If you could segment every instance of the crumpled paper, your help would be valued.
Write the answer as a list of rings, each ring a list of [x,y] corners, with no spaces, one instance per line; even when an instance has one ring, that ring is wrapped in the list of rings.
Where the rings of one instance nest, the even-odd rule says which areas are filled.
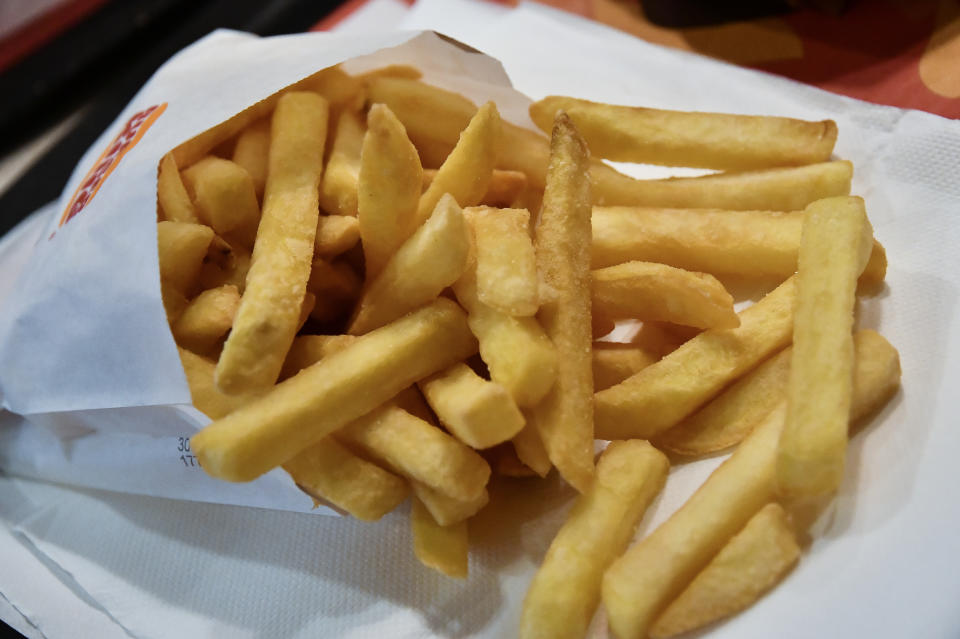
[[[927,114],[868,104],[691,54],[658,48],[620,33],[530,3],[508,13],[463,0],[419,1],[401,27],[441,27],[445,33],[500,59],[516,88],[535,98],[554,93],[673,108],[835,118],[841,128],[836,154],[855,162],[854,192],[864,196],[876,235],[888,250],[890,265],[885,292],[860,304],[859,324],[876,328],[901,350],[904,388],[851,444],[846,480],[824,529],[786,580],[754,607],[704,634],[711,637],[955,637],[960,626],[960,573],[951,567],[960,553],[960,502],[952,497],[960,445],[955,389],[960,385],[960,320],[956,311],[960,282],[953,252],[960,243],[960,123]],[[501,507],[495,520],[482,517],[471,529],[473,544],[470,580],[461,583],[434,575],[414,562],[404,513],[395,513],[376,524],[86,490],[73,490],[17,479],[0,479],[0,519],[36,554],[71,577],[77,599],[85,597],[131,636],[425,637],[514,636],[525,589],[568,505],[569,493],[555,483],[543,482],[526,498],[508,483],[494,488],[494,499]],[[674,467],[665,491],[641,525],[640,535],[670,515],[720,460]],[[0,574],[0,591],[13,603],[17,580]],[[604,637],[602,615],[591,632]]]

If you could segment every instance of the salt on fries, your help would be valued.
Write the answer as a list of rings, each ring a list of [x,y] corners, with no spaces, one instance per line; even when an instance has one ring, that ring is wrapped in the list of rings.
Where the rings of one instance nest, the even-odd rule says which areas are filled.
[[[522,637],[583,637],[600,602],[618,639],[674,636],[744,610],[784,577],[802,554],[803,505],[828,499],[840,481],[848,429],[882,404],[900,384],[898,352],[873,330],[852,331],[857,284],[882,284],[887,266],[885,250],[873,237],[862,199],[848,196],[853,164],[830,158],[838,131],[833,121],[656,110],[552,96],[530,106],[531,118],[549,137],[502,120],[494,103],[477,106],[465,97],[424,83],[412,67],[390,66],[353,77],[338,67],[325,69],[172,150],[159,162],[157,191],[159,268],[163,301],[195,405],[214,420],[191,441],[204,471],[227,481],[248,481],[279,467],[312,499],[364,520],[379,519],[409,497],[414,555],[426,566],[459,579],[468,576],[470,518],[500,506],[488,483],[499,474],[517,490],[555,469],[579,494],[530,586],[517,630]],[[667,480],[670,464],[662,451],[693,458],[733,447],[734,452],[676,513],[630,548],[635,528]],[[618,172],[601,159],[717,169],[704,177],[641,181]],[[732,277],[769,285],[766,296],[738,313],[723,282]],[[613,331],[620,319],[643,322],[625,343],[593,340]],[[594,463],[595,439],[614,440]]]

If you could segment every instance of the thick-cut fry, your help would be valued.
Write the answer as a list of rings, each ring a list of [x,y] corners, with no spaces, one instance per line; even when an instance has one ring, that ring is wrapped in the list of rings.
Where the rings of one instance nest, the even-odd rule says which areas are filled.
[[[197,353],[206,353],[212,350],[231,328],[235,314],[240,302],[240,295],[235,286],[226,285],[221,287],[204,291],[190,302],[178,319],[171,327],[174,337],[178,344]]]
[[[348,330],[349,334],[360,335],[379,327],[432,300],[460,277],[467,265],[470,246],[469,231],[460,208],[451,196],[446,195],[438,204],[433,214],[396,252],[368,287],[362,298]]]
[[[245,169],[252,180],[258,199],[262,199],[264,192],[267,177],[270,140],[270,118],[264,118],[252,124],[245,129],[238,135],[232,156],[232,161]]]
[[[605,104],[561,96],[550,96],[530,105],[530,116],[541,130],[549,131],[557,110],[565,110],[578,128],[594,155],[611,160],[671,166],[708,168],[722,170],[743,170],[816,163],[829,160],[837,137],[837,124],[831,120],[814,122],[781,117],[676,111]]]
[[[620,205],[654,207],[691,208],[718,208],[736,210],[759,210],[796,211],[819,199],[849,194],[854,166],[849,161],[831,161],[792,168],[767,169],[738,173],[724,173],[699,177],[675,178],[656,180],[640,180],[625,176],[613,170],[594,169],[591,174],[594,181],[595,203],[608,206]]]
[[[740,313],[741,325],[735,329],[705,331],[659,361],[617,385],[595,394],[596,437],[604,439],[650,438],[673,426],[709,400],[728,384],[748,371],[772,353],[786,346],[792,337],[795,283],[792,277],[758,302]]]
[[[523,207],[518,205],[527,188],[527,176],[521,172],[508,170],[494,169],[491,175],[486,192],[480,200],[480,205],[498,208]],[[437,174],[438,169],[428,169],[424,168],[423,177],[424,191],[428,188]],[[427,165],[421,152],[421,160]]]
[[[570,121],[562,114],[558,114],[551,143],[551,154],[543,205],[535,235],[538,267],[544,298],[537,316],[558,352],[558,377],[552,389],[533,411],[533,421],[540,433],[551,460],[565,480],[582,493],[589,488],[593,474],[593,389],[591,355],[592,344],[589,258],[590,248],[590,182],[587,173],[588,151]]]
[[[663,209],[636,207],[594,207],[592,221],[592,268],[600,268],[634,260],[655,262],[689,270],[721,275],[740,275],[750,277],[788,277],[796,271],[804,212],[738,211],[711,209]],[[875,242],[871,257],[862,277],[867,281],[883,281],[886,269],[886,257],[882,246]]]
[[[452,498],[464,501],[475,499],[483,492],[490,475],[490,469],[486,461],[476,452],[435,426],[413,415],[393,403],[387,405],[356,420],[336,433],[338,438],[360,448],[361,452],[381,462],[398,474],[420,482]]]
[[[364,133],[364,124],[359,115],[350,111],[343,111],[339,116],[330,154],[321,183],[319,202],[322,209],[330,215],[350,216],[356,217],[358,213],[358,189]]]
[[[554,383],[557,373],[557,351],[536,319],[528,317],[514,317],[493,309],[479,301],[477,292],[475,256],[472,250],[467,267],[453,288],[459,302],[468,312],[468,324],[479,342],[480,355],[489,370],[491,379],[505,387],[519,406],[532,407],[544,397]]]
[[[184,183],[194,202],[200,218],[220,235],[231,233],[236,238],[246,247],[253,247],[260,216],[260,211],[253,181],[244,168],[233,162],[212,155],[201,160],[182,172]]]
[[[485,305],[512,316],[533,316],[539,308],[537,267],[535,251],[530,233],[530,213],[524,209],[496,209],[485,207],[476,207],[464,210],[475,237],[477,293],[479,300]]]
[[[160,160],[157,188],[158,203],[163,220],[174,222],[195,223],[200,222],[197,214],[183,183],[175,160],[172,153],[168,153]]]
[[[407,497],[409,490],[404,480],[355,455],[331,437],[327,437],[316,443],[283,464],[284,468],[299,487],[316,501],[325,500],[349,513],[358,519],[370,521],[377,520],[400,504]]]
[[[354,247],[360,239],[359,223],[357,217],[338,215],[321,215],[318,220],[317,232],[315,242],[315,253],[318,257],[329,258],[336,257]]]
[[[579,639],[584,637],[600,599],[601,583],[604,571],[625,549],[646,509],[664,486],[670,465],[666,457],[646,441],[613,442],[600,457],[592,487],[579,497],[563,526],[554,539],[539,570],[532,581],[524,602],[519,635],[522,639]]]
[[[513,446],[520,461],[541,477],[545,477],[552,467],[548,454],[538,431],[528,420],[526,425],[514,436],[512,442]]]
[[[292,92],[280,97],[273,115],[268,174],[262,216],[242,301],[217,367],[217,386],[225,392],[234,393],[266,388],[275,382],[295,333],[309,276],[318,216],[317,191],[322,169],[323,150],[327,127],[328,103],[314,93]]]
[[[240,249],[234,249],[226,260],[219,264],[212,260],[206,261],[202,266],[199,278],[199,288],[205,290],[226,285],[235,286],[242,295],[245,288],[246,276],[249,270],[252,257],[250,252]]]
[[[488,448],[507,440],[517,434],[524,425],[524,416],[506,390],[500,384],[482,379],[467,364],[459,363],[420,382],[419,386],[428,403],[447,430],[462,442],[476,449]]]
[[[439,525],[421,501],[414,496],[410,515],[415,555],[421,563],[448,576],[459,578],[466,578],[468,573],[468,533],[466,521],[446,526]]]
[[[651,534],[629,549],[604,575],[603,600],[611,629],[618,639],[643,639],[656,618],[725,544],[761,507],[775,498],[777,446],[786,415],[786,404],[782,401],[743,441],[730,458],[720,466],[685,504]],[[883,337],[871,332],[872,349],[876,349],[869,372],[862,376],[864,384],[855,388],[854,405],[865,414],[889,398],[899,384],[900,370],[898,353]]]
[[[408,138],[404,127],[388,107],[375,103],[367,115],[367,131],[364,137],[358,180],[358,216],[361,239],[365,257],[367,278],[371,279],[377,276],[397,249],[414,232],[422,178],[422,170],[417,152]]]
[[[227,395],[218,390],[214,383],[215,362],[183,348],[178,348],[180,357],[190,390],[192,402],[195,407],[210,418],[215,420],[223,417],[258,397],[258,393],[234,395]]]
[[[753,516],[743,529],[731,539],[655,622],[650,632],[651,639],[663,639],[699,628],[747,608],[784,577],[799,559],[800,550],[785,511],[775,502],[764,507]]]
[[[832,494],[838,489],[844,470],[853,378],[854,354],[852,330],[857,280],[868,260],[872,244],[872,231],[861,197],[845,197],[819,201],[808,207],[800,247],[790,376],[787,395],[788,413],[778,452],[777,477],[780,494],[789,504]]]
[[[415,495],[427,508],[437,523],[443,526],[449,526],[464,521],[478,512],[489,503],[489,492],[485,489],[475,498],[468,500],[460,500],[454,499],[426,485],[416,481],[409,481]]]
[[[293,376],[301,370],[319,361],[325,357],[341,350],[356,340],[357,336],[343,335],[303,335],[295,338],[288,353],[280,376],[281,380]]]
[[[205,225],[182,222],[162,221],[157,224],[159,269],[161,281],[166,282],[182,294],[189,298],[194,291],[209,247],[214,235],[214,231]]]
[[[633,261],[592,271],[592,308],[594,312],[612,319],[633,319],[661,321],[701,328],[734,328],[740,324],[733,306],[733,299],[720,282],[710,275],[650,262]]]
[[[465,314],[452,302],[442,299],[361,338],[273,388],[266,396],[204,429],[193,438],[194,449],[205,470],[212,476],[233,481],[248,481],[283,463],[332,432],[380,405],[414,382],[476,353],[476,343],[467,326]]]
[[[592,366],[595,391],[603,390],[619,383],[643,369],[658,361],[659,357],[656,353],[635,344],[629,344],[602,342],[594,342],[592,352]]]
[[[500,117],[495,105],[490,102],[480,108],[460,135],[457,144],[442,164],[425,192],[421,195],[416,215],[415,226],[422,224],[431,214],[442,196],[449,192],[461,207],[473,206],[479,203],[487,190],[496,160],[501,124]]]

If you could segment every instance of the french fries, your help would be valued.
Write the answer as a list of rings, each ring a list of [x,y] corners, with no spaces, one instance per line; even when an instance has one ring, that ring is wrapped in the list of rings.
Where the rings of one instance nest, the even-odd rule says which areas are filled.
[[[532,412],[532,420],[538,429],[551,461],[565,479],[582,493],[589,489],[593,476],[593,425],[591,347],[589,256],[590,221],[590,184],[587,174],[588,151],[572,124],[562,114],[558,114],[551,143],[551,155],[543,206],[535,233],[538,267],[544,293],[538,318],[558,352],[558,375],[554,386]]]
[[[158,197],[158,204],[163,220],[174,222],[193,223],[200,222],[195,209],[182,181],[176,162],[172,154],[168,153],[162,158],[159,166],[157,191]]]
[[[485,305],[512,316],[526,317],[535,315],[539,307],[537,269],[535,252],[530,233],[530,214],[524,209],[471,208],[465,211],[473,231],[476,244],[477,298]]]
[[[215,362],[183,348],[178,349],[190,390],[193,406],[212,419],[220,419],[256,398],[258,394],[240,395],[227,395],[218,390],[214,382]]]
[[[468,573],[468,531],[466,521],[444,526],[438,524],[423,503],[415,497],[412,501],[411,516],[411,523],[414,541],[414,552],[420,562],[451,577],[466,578]]]
[[[204,225],[185,222],[162,221],[157,224],[160,279],[185,297],[191,295],[199,277],[209,247],[214,235],[213,230]]]
[[[659,360],[658,355],[643,347],[632,344],[595,342],[592,351],[592,365],[594,384],[594,390],[600,391],[620,383],[645,368]]]
[[[227,285],[220,287],[206,290],[189,303],[171,327],[174,337],[178,344],[197,353],[206,353],[212,350],[231,328],[235,314],[240,302],[240,295],[235,286]]]
[[[253,180],[244,168],[238,164],[221,158],[211,156],[201,160],[182,172],[184,184],[202,221],[211,227],[221,236],[230,234],[248,248],[253,246],[260,217],[260,210]]]
[[[344,111],[339,115],[332,145],[332,150],[326,165],[320,188],[319,202],[322,209],[330,215],[349,216],[356,217],[358,213],[358,189],[365,130],[364,124],[358,115],[351,111]]]
[[[442,526],[450,526],[466,520],[474,515],[489,503],[489,494],[486,489],[475,497],[468,500],[460,500],[450,497],[419,482],[411,479],[410,484],[417,499],[421,501],[438,524]]]
[[[744,170],[783,166],[810,164],[829,160],[837,137],[837,125],[831,120],[813,122],[777,117],[677,111],[610,105],[561,96],[550,96],[530,105],[530,116],[544,132],[549,131],[556,111],[565,110],[581,132],[591,150],[596,156],[619,161],[725,170]]]
[[[613,560],[624,551],[641,517],[664,485],[670,465],[666,457],[645,441],[613,442],[601,456],[596,468],[596,476],[589,490],[579,497],[566,521],[554,539],[541,566],[533,580],[524,602],[520,631],[520,638],[576,639],[584,636],[598,604],[603,573]]]
[[[822,200],[807,208],[800,249],[790,377],[787,394],[788,408],[786,422],[778,450],[777,477],[781,497],[791,503],[813,499],[836,492],[842,478],[846,449],[853,377],[854,351],[851,333],[857,281],[869,258],[873,235],[861,198],[847,197]]]
[[[518,459],[540,477],[545,477],[552,467],[551,461],[538,431],[527,418],[527,423],[514,437],[512,441]]]
[[[233,162],[244,168],[252,180],[258,200],[262,200],[267,177],[271,126],[268,118],[263,118],[245,129],[238,135],[232,158]]]
[[[318,220],[318,224],[315,241],[315,255],[325,258],[331,258],[341,255],[356,245],[360,238],[360,232],[359,223],[356,217],[340,215],[321,215]]]

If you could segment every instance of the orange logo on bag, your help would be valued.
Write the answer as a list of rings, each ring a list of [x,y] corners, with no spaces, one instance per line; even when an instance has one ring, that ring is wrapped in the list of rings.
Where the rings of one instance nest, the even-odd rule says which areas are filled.
[[[58,227],[62,226],[79,213],[93,198],[106,179],[115,168],[126,153],[136,145],[150,127],[165,110],[167,103],[149,107],[133,115],[121,131],[99,157],[76,190],[61,217]]]

